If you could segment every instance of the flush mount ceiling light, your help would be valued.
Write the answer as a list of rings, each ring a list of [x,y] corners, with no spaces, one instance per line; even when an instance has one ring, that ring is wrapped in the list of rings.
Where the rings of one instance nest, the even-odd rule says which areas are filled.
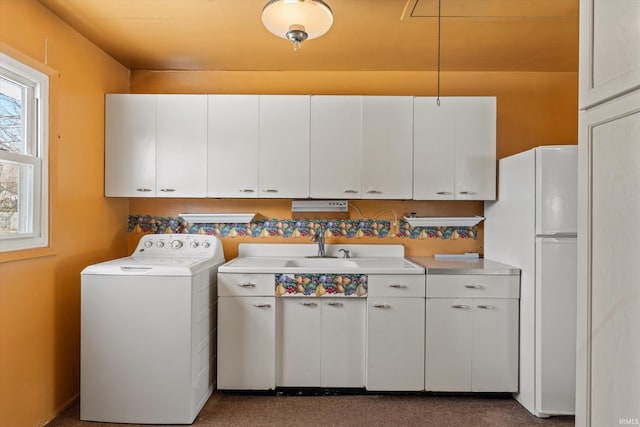
[[[262,21],[264,25],[270,32],[279,37],[291,40],[295,51],[300,50],[301,44],[304,40],[316,38],[325,34],[331,28],[333,21],[333,15],[329,6],[323,0],[270,0],[264,7],[262,13]]]

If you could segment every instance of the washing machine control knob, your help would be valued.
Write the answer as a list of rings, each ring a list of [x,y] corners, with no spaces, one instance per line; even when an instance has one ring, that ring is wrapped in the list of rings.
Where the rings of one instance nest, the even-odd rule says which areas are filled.
[[[183,245],[182,241],[178,240],[175,240],[171,242],[171,247],[175,249],[180,249]]]
[[[208,242],[204,242],[203,244],[202,242],[202,247],[206,249],[210,247],[210,243]]]
[[[156,246],[160,248],[164,247],[164,242],[162,241],[158,241],[156,244]]]
[[[199,246],[199,243],[195,241],[193,241],[190,246],[195,249],[196,248]]]
[[[153,244],[154,243],[150,240],[146,240],[148,241],[145,241],[144,246],[147,248],[151,247]]]

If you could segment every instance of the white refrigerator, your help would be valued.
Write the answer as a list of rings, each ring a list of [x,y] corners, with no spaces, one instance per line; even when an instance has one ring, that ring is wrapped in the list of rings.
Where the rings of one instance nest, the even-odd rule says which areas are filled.
[[[577,227],[577,145],[539,147],[501,159],[499,163],[498,201],[485,202],[484,244],[484,258],[521,268],[519,375],[519,392],[513,396],[529,411],[539,417],[574,414],[575,408],[576,299],[577,277],[576,231]]]

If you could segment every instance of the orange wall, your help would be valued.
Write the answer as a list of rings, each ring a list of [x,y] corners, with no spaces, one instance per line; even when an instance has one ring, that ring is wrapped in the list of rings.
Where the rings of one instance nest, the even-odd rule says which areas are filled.
[[[128,201],[103,198],[103,172],[104,92],[124,92],[128,89],[129,71],[79,35],[34,0],[0,0],[0,51],[17,56],[46,71],[53,71],[50,80],[50,228],[51,249],[23,254],[17,260],[15,254],[0,256],[0,426],[26,426],[43,425],[79,393],[80,270],[95,262],[125,255],[127,250],[125,227],[128,209]]]
[[[497,97],[497,157],[501,158],[540,145],[577,144],[577,72],[552,73],[536,72],[447,72],[442,75],[441,96],[457,96],[472,95]],[[262,72],[176,72],[134,71],[131,76],[131,93],[204,93],[325,94],[400,95],[435,96],[436,73],[431,72],[292,72],[284,71]],[[205,212],[257,212],[266,217],[291,218],[290,201],[229,200],[131,199],[130,214],[176,216],[180,213]],[[353,200],[367,218],[386,208],[393,208],[400,216],[414,211],[420,216],[462,216],[483,214],[483,203],[457,202],[441,202],[363,201]],[[461,239],[456,241],[433,239],[381,239],[375,238],[349,239],[348,243],[404,243],[408,256],[429,256],[436,252],[452,253],[469,251],[483,253],[482,224],[476,240]],[[263,242],[302,243],[305,239],[279,238],[264,239],[248,238],[223,238],[226,259],[235,257],[239,242]],[[129,238],[129,250],[134,249],[140,235],[130,233]],[[334,239],[328,243],[342,242]]]

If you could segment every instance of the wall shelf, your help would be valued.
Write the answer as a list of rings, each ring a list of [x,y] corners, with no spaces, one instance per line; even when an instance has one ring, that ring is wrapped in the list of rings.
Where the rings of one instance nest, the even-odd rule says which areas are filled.
[[[232,223],[250,223],[253,218],[255,217],[256,213],[226,213],[212,214],[214,213],[190,214],[185,213],[178,216],[193,224]]]
[[[471,227],[476,225],[486,218],[481,216],[467,217],[404,217],[404,218],[412,227],[427,227],[450,226]]]

